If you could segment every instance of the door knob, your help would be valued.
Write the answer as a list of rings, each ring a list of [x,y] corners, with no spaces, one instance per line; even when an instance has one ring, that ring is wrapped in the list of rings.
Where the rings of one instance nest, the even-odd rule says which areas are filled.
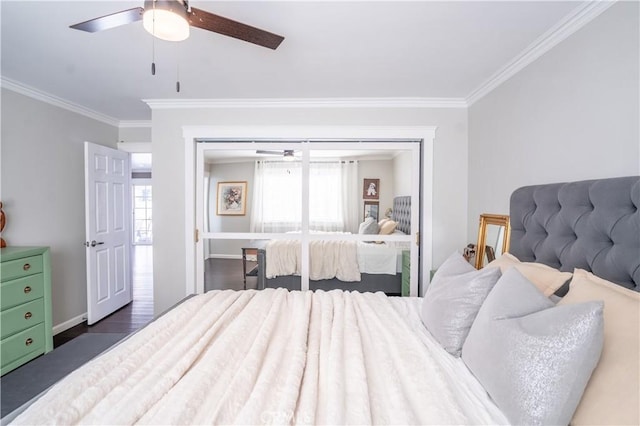
[[[95,246],[104,244],[104,242],[98,242],[94,240],[93,239],[90,243],[88,242],[85,243],[86,247],[95,247]]]

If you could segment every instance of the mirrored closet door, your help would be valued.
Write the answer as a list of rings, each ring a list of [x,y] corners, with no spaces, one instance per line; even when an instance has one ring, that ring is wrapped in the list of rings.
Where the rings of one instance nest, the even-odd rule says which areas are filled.
[[[273,288],[282,287],[299,290],[330,290],[335,288],[363,291],[383,291],[389,294],[417,295],[419,210],[420,144],[412,141],[371,141],[363,142],[341,141],[208,141],[197,145],[197,179],[196,216],[197,229],[201,230],[198,246],[197,285],[199,291],[214,289]]]

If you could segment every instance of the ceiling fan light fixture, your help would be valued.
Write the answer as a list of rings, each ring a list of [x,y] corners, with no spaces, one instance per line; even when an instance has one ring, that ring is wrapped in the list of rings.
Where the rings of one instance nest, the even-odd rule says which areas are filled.
[[[170,41],[183,41],[189,37],[189,25],[187,11],[182,1],[178,0],[146,0],[145,3],[143,18],[143,26],[147,32],[160,39]]]

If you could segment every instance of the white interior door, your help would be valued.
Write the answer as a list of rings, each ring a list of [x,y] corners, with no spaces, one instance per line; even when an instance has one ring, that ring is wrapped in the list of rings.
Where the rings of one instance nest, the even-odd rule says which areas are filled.
[[[92,324],[132,301],[130,254],[130,169],[128,153],[85,142],[85,212],[86,234],[87,292],[88,325]]]

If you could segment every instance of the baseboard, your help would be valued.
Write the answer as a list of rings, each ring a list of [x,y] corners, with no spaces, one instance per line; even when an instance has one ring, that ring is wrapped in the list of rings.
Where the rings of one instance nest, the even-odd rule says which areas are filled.
[[[241,260],[242,258],[242,256],[233,254],[234,255],[224,254],[211,254],[207,257],[210,259],[236,259]]]
[[[82,314],[70,319],[60,324],[54,326],[52,330],[54,336],[69,329],[87,320],[87,313]]]

